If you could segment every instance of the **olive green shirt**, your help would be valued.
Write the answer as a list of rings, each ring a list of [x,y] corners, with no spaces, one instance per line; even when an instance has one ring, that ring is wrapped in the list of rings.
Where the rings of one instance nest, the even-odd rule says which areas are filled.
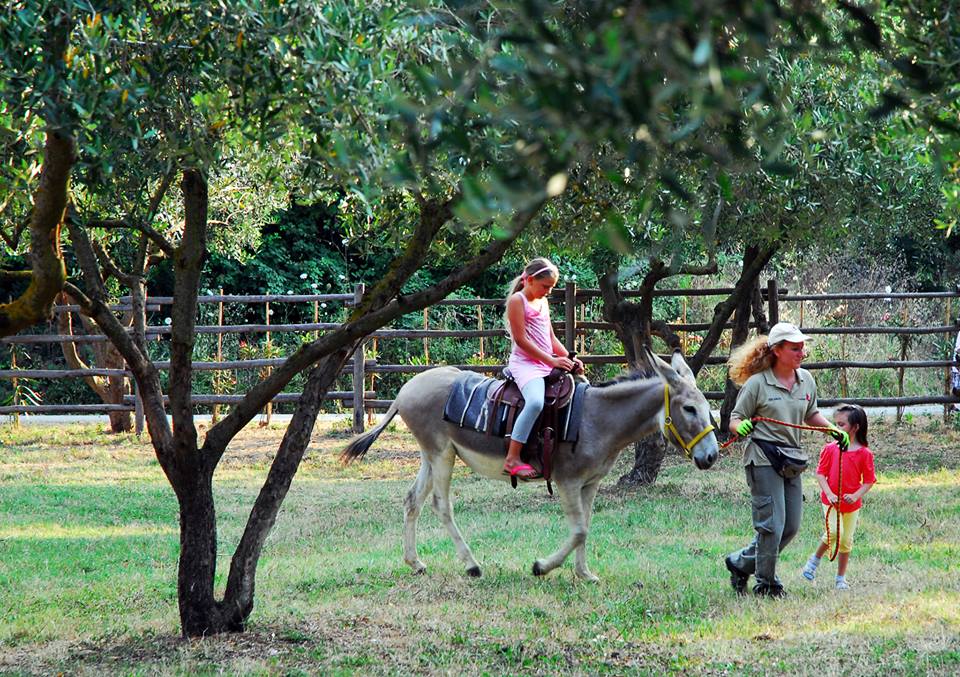
[[[788,389],[779,382],[771,369],[750,376],[740,390],[731,417],[746,421],[755,416],[771,418],[799,425],[818,412],[816,383],[809,371],[800,368],[796,372],[796,381],[792,389]],[[800,430],[764,421],[757,421],[744,449],[743,465],[771,465],[757,444],[751,442],[754,437],[793,447],[800,448]]]

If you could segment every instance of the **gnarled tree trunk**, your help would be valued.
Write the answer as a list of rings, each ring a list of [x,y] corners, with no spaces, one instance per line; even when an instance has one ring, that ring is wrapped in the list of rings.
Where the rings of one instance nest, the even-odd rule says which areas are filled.
[[[84,376],[84,380],[105,404],[122,404],[124,396],[129,394],[130,389],[125,376]],[[110,342],[92,343],[92,347],[95,357],[95,367],[106,369],[124,369],[125,363],[119,352]],[[65,360],[71,369],[86,369],[90,368],[80,356],[76,342],[62,342],[61,349]],[[109,411],[111,432],[115,433],[128,432],[132,427],[132,417],[129,411]],[[58,316],[58,332],[63,335],[73,335],[73,324],[70,312],[61,312]],[[102,334],[93,322],[81,313],[80,318],[87,335]],[[65,303],[73,305],[77,301],[64,291],[63,298]],[[129,326],[131,321],[125,318],[124,325]]]
[[[737,312],[738,322],[734,330],[734,342],[736,346],[745,340],[749,329],[750,312],[759,276],[777,249],[776,244],[763,247],[752,245],[745,250],[740,276],[731,295],[715,307],[711,324],[695,355],[688,359],[688,363],[695,374],[699,372],[716,346],[732,313]],[[604,293],[606,319],[614,323],[625,342],[625,351],[629,356],[631,347],[648,340],[650,335],[660,336],[673,350],[680,347],[679,339],[666,322],[654,320],[648,315],[652,312],[652,295],[654,283],[670,274],[665,266],[654,264],[641,289],[645,291],[642,304],[631,304],[624,301],[609,279],[601,280],[601,289],[608,288]],[[643,485],[653,483],[658,475],[668,447],[660,434],[655,434],[634,444],[634,464],[631,470],[619,479],[618,486]],[[649,328],[646,334],[636,335],[637,328]]]

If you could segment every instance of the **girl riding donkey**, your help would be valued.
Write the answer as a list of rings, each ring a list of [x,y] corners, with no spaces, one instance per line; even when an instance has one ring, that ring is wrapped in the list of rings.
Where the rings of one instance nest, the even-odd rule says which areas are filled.
[[[571,553],[575,553],[575,574],[584,580],[598,580],[586,565],[586,543],[591,521],[594,500],[601,480],[608,474],[623,448],[659,429],[673,445],[684,451],[700,470],[713,466],[720,452],[711,421],[709,404],[696,386],[693,374],[678,351],[670,364],[651,354],[647,357],[654,371],[649,374],[635,373],[606,386],[587,388],[583,395],[582,419],[577,442],[559,442],[554,454],[553,478],[570,530],[569,537],[554,553],[533,563],[533,574],[542,576],[561,565]],[[352,440],[341,457],[346,462],[362,457],[395,415],[399,414],[421,447],[421,468],[404,501],[403,553],[405,562],[418,574],[425,570],[416,547],[416,525],[426,499],[432,494],[432,506],[446,528],[469,575],[480,576],[480,567],[454,521],[450,492],[454,463],[458,457],[480,476],[505,482],[503,444],[500,438],[457,425],[443,418],[445,403],[464,372],[452,367],[439,367],[416,375],[401,388],[393,404],[377,426]]]
[[[535,258],[528,263],[521,274],[512,281],[508,289],[505,317],[508,332],[511,338],[512,348],[507,366],[524,398],[524,406],[514,424],[503,472],[525,481],[539,478],[540,474],[530,465],[521,461],[521,452],[544,406],[545,378],[555,368],[583,371],[583,363],[578,359],[570,360],[568,352],[556,337],[552,327],[547,297],[557,283],[559,276],[557,267],[546,258]]]

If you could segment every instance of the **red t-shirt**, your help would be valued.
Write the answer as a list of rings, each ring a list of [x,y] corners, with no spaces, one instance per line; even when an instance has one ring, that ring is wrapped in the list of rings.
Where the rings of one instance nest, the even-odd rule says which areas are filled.
[[[864,484],[876,484],[873,453],[865,446],[855,450],[849,450],[842,453],[842,469],[843,495],[854,494]],[[827,478],[828,485],[834,493],[839,495],[838,486],[838,467],[837,458],[840,453],[839,445],[835,442],[831,442],[822,449],[816,473]],[[856,511],[862,506],[862,499],[852,504],[844,502],[840,503],[839,512],[844,513]],[[829,505],[825,492],[821,491],[821,500],[824,505]]]

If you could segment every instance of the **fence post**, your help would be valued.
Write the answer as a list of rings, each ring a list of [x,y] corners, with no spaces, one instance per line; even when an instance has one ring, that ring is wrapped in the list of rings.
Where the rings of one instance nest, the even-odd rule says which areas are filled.
[[[265,419],[261,421],[260,426],[269,426],[272,415],[272,400],[266,404],[265,415]],[[268,330],[265,335],[265,357],[269,359],[272,354],[271,334]],[[270,318],[271,314],[270,305],[270,301],[265,301],[265,324],[269,326],[271,323]],[[272,367],[268,366],[265,369],[266,376],[269,377],[272,372]]]
[[[364,344],[362,340],[353,355],[353,432],[359,433],[364,431],[364,389],[365,383]],[[358,307],[361,303],[365,288],[363,283],[356,283],[354,291],[354,307]]]
[[[136,378],[133,378],[134,392],[135,416],[135,434],[139,437],[141,436],[144,428],[144,410],[143,403],[138,382]],[[124,366],[128,368],[128,364]]]
[[[568,351],[575,351],[576,333],[576,282],[568,281],[565,287],[565,322],[564,326],[565,340],[565,346]]]
[[[13,376],[12,381],[12,386],[13,390],[12,401],[13,406],[16,407],[20,405],[19,396],[19,379]],[[16,357],[16,344],[11,344],[11,370],[17,370]],[[13,415],[13,423],[15,429],[19,429],[20,419],[20,413],[15,411]]]
[[[366,408],[367,424],[371,426],[375,424],[374,410],[372,407]],[[376,378],[376,373],[374,370],[370,375],[371,379],[370,386],[370,391],[374,393],[376,392],[375,380]],[[372,348],[374,356],[374,359],[377,359],[378,343],[378,338],[372,338]]]
[[[768,309],[769,322],[771,326],[779,322],[778,289],[776,279],[769,279],[767,283]]]
[[[952,395],[951,382],[951,375],[950,366],[944,367],[944,394],[948,396]],[[945,327],[951,324],[952,307],[952,299],[946,296],[945,303]],[[944,404],[944,423],[948,422],[950,418],[951,408],[951,404]],[[954,359],[953,346],[948,336],[947,342],[948,348],[948,359]]]
[[[840,375],[841,397],[845,399],[848,397],[848,388],[847,367],[840,367]],[[846,334],[841,334],[841,340],[840,357],[841,361],[846,361],[846,355],[845,344]]]
[[[223,288],[219,288],[219,295],[221,299],[218,303],[218,327],[222,327],[224,314],[223,311],[223,303],[222,299],[223,293]],[[222,352],[223,336],[222,332],[218,332],[217,337],[217,345],[216,362],[222,362]],[[219,404],[214,404],[212,408],[211,423],[216,424],[219,419]],[[214,380],[218,385],[222,384],[222,377],[219,372],[214,372]],[[221,389],[217,386],[215,392]]]
[[[687,343],[688,335],[687,331],[681,331],[681,354],[685,356],[687,353]],[[687,297],[685,294],[682,298],[682,316],[681,320],[683,324],[687,324]]]
[[[482,305],[477,305],[477,314],[478,330],[483,331],[484,327],[482,309]],[[483,362],[485,355],[485,349],[484,336],[479,336],[479,360]]]
[[[429,350],[429,339],[425,336],[423,339],[424,363],[428,364],[430,363]],[[425,331],[429,329],[429,315],[428,317],[429,308],[423,308],[423,328]]]

